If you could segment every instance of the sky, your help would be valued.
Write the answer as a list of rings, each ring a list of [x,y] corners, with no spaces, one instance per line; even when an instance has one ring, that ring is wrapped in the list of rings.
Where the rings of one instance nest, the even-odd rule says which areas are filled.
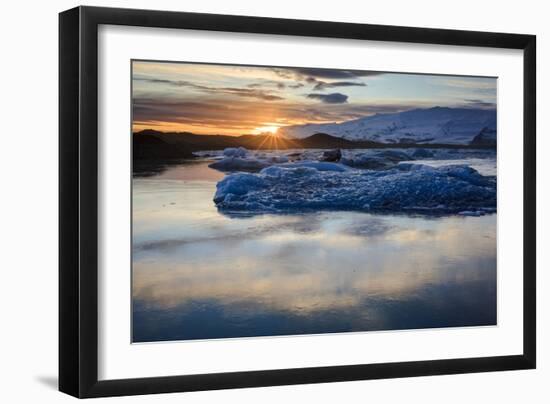
[[[295,67],[290,68],[253,66],[141,61],[132,61],[133,132],[151,129],[167,132],[190,132],[198,134],[216,134],[233,135],[275,133],[282,126],[312,123],[342,122],[379,113],[392,113],[418,108],[430,108],[435,106],[492,109],[496,108],[497,78],[453,76]]]

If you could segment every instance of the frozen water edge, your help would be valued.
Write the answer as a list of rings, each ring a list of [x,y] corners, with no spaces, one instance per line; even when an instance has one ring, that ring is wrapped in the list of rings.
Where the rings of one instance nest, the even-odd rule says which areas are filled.
[[[496,177],[483,176],[474,169],[466,165],[455,165],[432,167],[423,164],[403,163],[386,170],[355,169],[336,163],[307,161],[303,162],[274,165],[264,168],[258,173],[245,173],[241,172],[230,174],[218,183],[214,201],[221,212],[280,213],[313,210],[351,210],[377,212],[479,215],[496,212]]]

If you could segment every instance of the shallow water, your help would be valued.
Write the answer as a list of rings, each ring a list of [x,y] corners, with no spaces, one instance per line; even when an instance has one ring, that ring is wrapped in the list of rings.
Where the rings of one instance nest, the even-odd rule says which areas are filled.
[[[137,342],[381,330],[490,325],[496,324],[496,214],[477,217],[445,216],[439,217],[373,214],[357,212],[330,212],[230,217],[218,212],[212,200],[216,184],[225,175],[207,167],[208,160],[175,165],[147,177],[133,177],[133,341]]]

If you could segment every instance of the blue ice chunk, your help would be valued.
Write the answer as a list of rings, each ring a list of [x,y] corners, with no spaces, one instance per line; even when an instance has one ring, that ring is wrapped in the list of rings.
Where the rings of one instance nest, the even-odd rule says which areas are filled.
[[[228,157],[226,157],[221,160],[211,163],[209,167],[223,172],[240,171],[258,171],[272,164],[272,163],[267,161],[254,158]]]
[[[231,148],[225,148],[223,151],[223,155],[227,157],[236,157],[243,158],[247,156],[248,152],[247,148],[241,147],[235,148],[229,147]]]
[[[422,158],[431,158],[435,156],[433,152],[433,151],[426,149],[414,149],[416,150],[412,153],[412,157],[415,158],[419,159]]]
[[[439,213],[480,212],[491,212],[496,210],[496,178],[481,176],[476,170],[464,165],[455,165],[439,167],[431,167],[420,164],[403,163],[386,170],[365,170],[345,168],[340,171],[340,164],[333,163],[299,164],[294,163],[267,167],[257,174],[237,173],[228,175],[218,183],[214,201],[221,211],[274,212],[287,212],[309,210],[342,210]]]
[[[341,164],[331,162],[311,161],[301,161],[299,162],[281,164],[277,167],[288,168],[292,168],[307,167],[315,169],[319,171],[331,171],[340,172],[347,171],[349,168]]]

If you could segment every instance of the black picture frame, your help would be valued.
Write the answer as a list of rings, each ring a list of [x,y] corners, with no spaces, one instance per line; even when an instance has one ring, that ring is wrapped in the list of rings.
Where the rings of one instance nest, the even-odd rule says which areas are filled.
[[[283,385],[495,371],[535,368],[536,364],[536,139],[536,36],[526,35],[329,22],[175,12],[88,7],[78,7],[59,14],[59,253],[59,390],[79,398]],[[199,30],[398,42],[516,49],[523,50],[524,65],[523,116],[524,138],[523,331],[523,353],[519,355],[458,359],[270,370],[99,381],[98,376],[98,68],[98,28],[99,24]]]

